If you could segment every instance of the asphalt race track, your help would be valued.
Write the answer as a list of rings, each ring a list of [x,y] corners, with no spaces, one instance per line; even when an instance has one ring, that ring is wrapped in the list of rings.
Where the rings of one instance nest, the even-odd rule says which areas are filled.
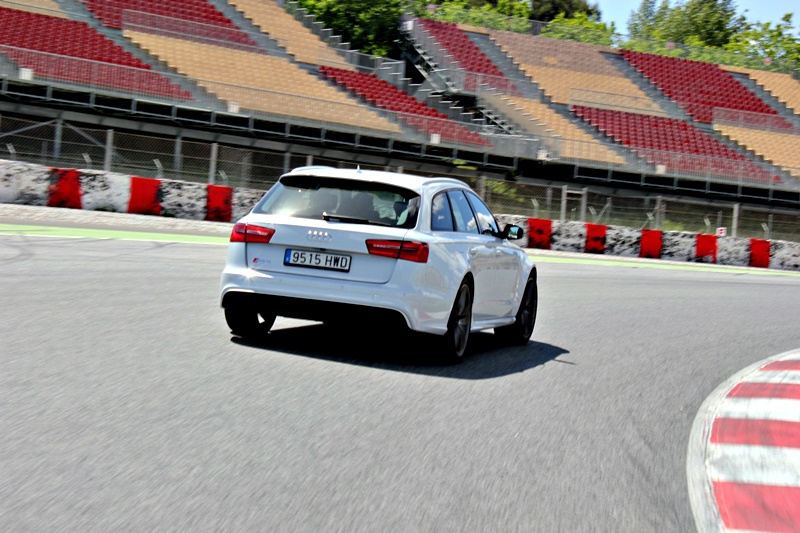
[[[656,263],[577,260],[547,255],[539,261],[540,311],[533,341],[523,348],[501,347],[489,332],[475,337],[475,352],[460,366],[430,364],[430,339],[356,325],[340,330],[282,318],[263,344],[246,344],[230,336],[218,305],[218,284],[226,247],[217,243],[39,236],[28,230],[0,236],[0,531],[400,531],[687,532],[695,529],[686,480],[687,445],[694,417],[707,395],[737,371],[769,356],[800,347],[800,275],[736,269],[663,268]]]

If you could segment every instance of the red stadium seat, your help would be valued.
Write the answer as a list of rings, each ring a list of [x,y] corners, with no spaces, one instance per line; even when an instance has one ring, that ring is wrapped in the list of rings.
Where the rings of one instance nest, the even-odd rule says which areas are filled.
[[[708,134],[682,120],[573,105],[572,109],[578,117],[597,128],[605,134],[624,145],[632,148],[653,164],[664,164],[669,170],[704,174],[709,173],[717,176],[729,178],[739,178],[742,174],[752,181],[765,182],[779,182],[780,179],[720,142]],[[650,152],[656,149],[663,152]],[[679,154],[684,154],[686,158],[682,158]]]
[[[439,134],[443,140],[448,140],[488,147],[491,143],[457,122],[450,121],[447,116],[424,104],[387,82],[371,74],[340,69],[323,65],[319,67],[319,72],[329,79],[355,93],[361,95],[373,105],[401,114],[398,119],[426,134]]]
[[[181,100],[191,99],[191,94],[179,87],[113,42],[82,22],[40,14],[0,7],[0,44],[9,47],[0,50],[21,67],[33,69],[36,78],[45,78],[105,87]]]
[[[771,108],[732,76],[716,64],[623,50],[623,55],[633,66],[668,96],[674,100],[699,122],[713,123],[713,108],[724,108],[776,115],[776,111]],[[791,124],[784,120],[790,129]]]

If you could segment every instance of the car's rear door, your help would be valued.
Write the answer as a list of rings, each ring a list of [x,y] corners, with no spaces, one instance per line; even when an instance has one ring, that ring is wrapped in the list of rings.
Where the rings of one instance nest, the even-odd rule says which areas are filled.
[[[522,290],[520,284],[522,265],[519,249],[505,239],[498,236],[500,229],[491,211],[479,197],[471,191],[466,191],[467,196],[475,212],[481,232],[487,237],[487,245],[492,251],[493,270],[494,274],[492,295],[490,304],[496,316],[506,316],[514,312],[518,298],[518,292]],[[495,235],[487,234],[490,232]]]

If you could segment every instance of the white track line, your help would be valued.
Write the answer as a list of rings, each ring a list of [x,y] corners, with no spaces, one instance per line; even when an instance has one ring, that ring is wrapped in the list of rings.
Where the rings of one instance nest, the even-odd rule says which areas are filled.
[[[708,473],[714,481],[731,482],[800,487],[800,449],[745,445],[713,445],[709,445]]]
[[[794,422],[800,423],[800,400],[764,398],[726,398],[716,410],[715,417],[722,418],[755,419]]]
[[[795,384],[800,384],[800,372],[796,371],[760,371],[746,377],[742,382],[757,383]]]

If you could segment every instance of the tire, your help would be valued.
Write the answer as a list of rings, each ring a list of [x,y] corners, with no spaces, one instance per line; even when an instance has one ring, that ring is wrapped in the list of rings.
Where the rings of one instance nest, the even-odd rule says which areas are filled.
[[[246,307],[227,307],[225,310],[225,319],[232,333],[237,336],[244,338],[253,338],[268,332],[274,323],[276,315],[264,312],[259,312],[252,308]]]
[[[463,281],[458,290],[448,322],[447,331],[443,337],[442,342],[442,354],[445,361],[451,363],[461,362],[468,348],[472,319],[472,292],[469,285]]]
[[[495,329],[495,334],[510,344],[519,345],[525,345],[531,337],[535,325],[538,306],[538,291],[536,279],[530,276],[526,284],[520,306],[513,324]]]

